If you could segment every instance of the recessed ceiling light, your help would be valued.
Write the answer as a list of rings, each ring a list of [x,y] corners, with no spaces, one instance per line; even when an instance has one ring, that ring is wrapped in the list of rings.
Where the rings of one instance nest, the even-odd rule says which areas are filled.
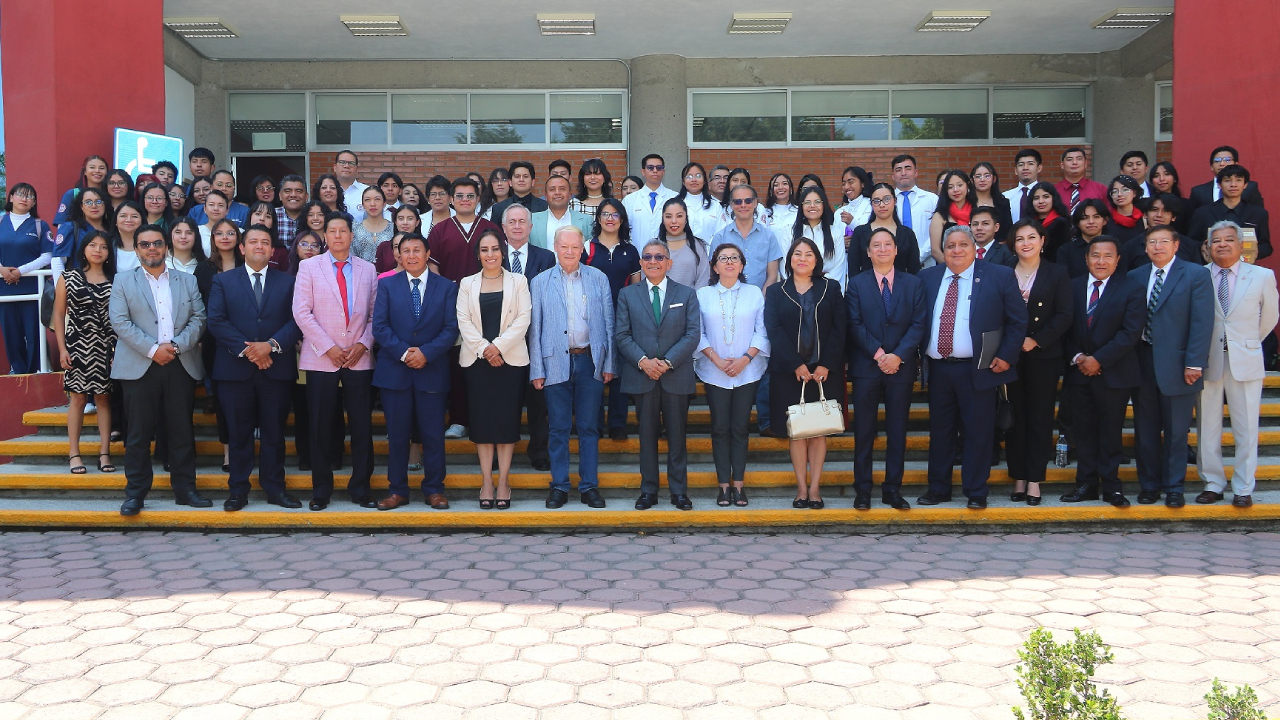
[[[731,23],[728,29],[728,34],[780,34],[784,31],[792,16],[792,13],[734,13]]]
[[[359,37],[374,37],[407,36],[409,33],[401,21],[399,16],[376,16],[344,15],[339,18],[353,35]]]
[[[1168,17],[1172,16],[1174,12],[1174,7],[1149,7],[1145,8],[1119,8],[1094,22],[1093,27],[1097,29],[1148,29]]]
[[[595,35],[595,15],[591,13],[539,13],[536,17],[540,32],[543,36],[560,35]]]
[[[919,32],[970,32],[991,16],[990,11],[977,10],[965,11],[938,10],[930,13],[915,29]]]
[[[183,38],[191,39],[214,38],[232,38],[239,37],[237,33],[218,18],[206,17],[197,18],[167,17],[163,19],[164,25]]]

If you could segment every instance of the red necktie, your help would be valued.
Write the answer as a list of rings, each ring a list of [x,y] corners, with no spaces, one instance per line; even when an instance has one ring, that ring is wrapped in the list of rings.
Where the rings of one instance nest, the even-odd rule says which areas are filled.
[[[1093,288],[1087,307],[1087,327],[1091,328],[1095,317],[1095,311],[1100,295],[1100,287],[1103,281],[1094,281]]]
[[[958,284],[960,276],[953,273],[951,277],[951,283],[946,294],[939,324],[938,353],[943,358],[950,357],[953,350],[953,343],[957,310],[959,289]]]
[[[335,263],[337,270],[337,283],[342,300],[345,319],[348,325],[350,321],[348,302],[348,297],[347,284],[344,272],[344,268],[348,261],[339,261]]]
[[[986,247],[979,247],[977,250],[977,258],[982,259],[984,258]]]

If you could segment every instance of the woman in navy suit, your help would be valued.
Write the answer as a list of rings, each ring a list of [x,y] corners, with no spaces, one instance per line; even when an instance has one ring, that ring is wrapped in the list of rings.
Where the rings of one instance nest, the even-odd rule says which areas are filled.
[[[5,206],[5,214],[0,219],[0,280],[0,296],[35,295],[38,291],[37,279],[26,275],[49,266],[53,250],[53,239],[49,224],[38,218],[35,188],[28,183],[20,183],[12,188]],[[40,369],[39,340],[40,327],[38,300],[0,303],[0,321],[7,359],[14,374],[34,373]]]

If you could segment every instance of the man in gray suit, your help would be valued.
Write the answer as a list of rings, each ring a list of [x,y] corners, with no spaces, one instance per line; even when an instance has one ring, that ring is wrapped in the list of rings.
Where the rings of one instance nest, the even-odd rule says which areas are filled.
[[[197,348],[206,320],[206,312],[194,276],[165,268],[165,234],[159,226],[145,225],[135,232],[135,246],[141,266],[115,278],[109,304],[110,321],[118,339],[110,377],[123,381],[124,408],[130,419],[125,453],[126,499],[119,512],[126,517],[139,514],[153,481],[150,444],[158,426],[167,428],[172,485],[177,504],[209,508],[213,503],[195,490],[195,449],[192,419],[195,383],[204,377],[204,366]]]
[[[569,500],[569,430],[575,417],[579,443],[579,490],[581,502],[593,508],[605,508],[605,502],[598,490],[598,422],[604,387],[614,376],[612,299],[608,280],[603,272],[582,263],[586,238],[578,227],[566,225],[553,233],[557,265],[536,276],[531,284],[532,318],[528,334],[530,361],[530,381],[534,388],[545,391],[549,429],[548,448],[552,476],[546,508],[560,508]]]
[[[695,373],[692,359],[701,339],[699,306],[695,290],[670,280],[665,276],[673,264],[665,241],[654,239],[646,243],[641,256],[646,281],[623,288],[617,300],[616,337],[621,369],[623,392],[632,395],[636,404],[640,438],[641,493],[634,506],[640,511],[656,505],[659,487],[658,440],[665,417],[668,443],[668,482],[672,504],[681,510],[692,510],[692,504],[687,492],[686,420],[690,395],[695,391]]]
[[[1170,226],[1155,226],[1145,232],[1145,248],[1152,263],[1130,271],[1128,277],[1145,290],[1146,320],[1137,349],[1142,382],[1133,405],[1138,476],[1140,487],[1138,502],[1152,505],[1164,494],[1166,507],[1183,508],[1187,457],[1187,439],[1196,402],[1203,385],[1202,375],[1207,362],[1214,319],[1214,294],[1208,269],[1176,258],[1179,242],[1177,232]]]

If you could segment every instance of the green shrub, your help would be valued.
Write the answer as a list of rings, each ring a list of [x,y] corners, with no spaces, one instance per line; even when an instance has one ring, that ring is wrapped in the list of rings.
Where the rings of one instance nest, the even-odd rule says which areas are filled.
[[[1211,692],[1204,696],[1209,708],[1208,720],[1267,720],[1263,712],[1257,708],[1258,699],[1254,690],[1246,684],[1237,688],[1234,693],[1228,694],[1225,687],[1218,678],[1214,678]]]
[[[1074,630],[1074,641],[1057,644],[1048,630],[1040,628],[1034,631],[1019,652],[1022,662],[1017,669],[1019,689],[1027,705],[1027,711],[1017,707],[1013,711],[1017,720],[1122,720],[1117,700],[1091,682],[1096,668],[1113,660],[1113,653],[1096,632],[1082,633],[1078,628]]]

